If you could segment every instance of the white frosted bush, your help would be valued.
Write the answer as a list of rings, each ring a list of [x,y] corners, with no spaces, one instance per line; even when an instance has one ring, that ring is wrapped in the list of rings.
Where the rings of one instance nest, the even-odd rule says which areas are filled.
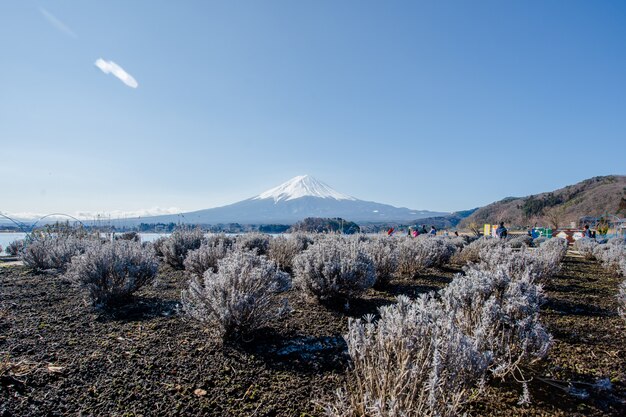
[[[456,250],[458,251],[462,250],[465,246],[469,244],[469,239],[465,236],[450,236],[446,238],[451,244],[455,246]]]
[[[474,348],[473,344],[447,316],[441,306],[432,295],[427,294],[413,301],[404,296],[398,297],[397,304],[379,308],[380,319],[374,323],[373,316],[366,316],[365,320],[350,320],[348,331],[345,337],[352,363],[349,373],[347,389],[338,391],[336,401],[324,407],[328,416],[370,416],[374,417],[427,416],[455,416],[471,394],[470,389],[485,371],[487,364],[485,357]]]
[[[517,248],[528,247],[532,245],[533,241],[532,237],[528,235],[520,235],[516,236],[512,235],[508,235],[510,236],[505,240],[505,244],[513,248]]]
[[[441,301],[445,310],[465,334],[471,337],[475,346],[489,358],[489,369],[495,376],[503,377],[518,369],[522,365],[526,365],[545,356],[551,343],[551,337],[539,321],[539,310],[544,298],[540,287],[534,284],[528,275],[513,278],[504,270],[487,271],[477,267],[470,267],[464,275],[457,275],[451,284],[441,291]]]
[[[154,251],[156,256],[160,258],[164,258],[163,248],[168,239],[168,237],[162,236],[151,242],[145,242],[148,243],[150,247],[151,246]]]
[[[499,246],[504,246],[505,242],[505,239],[494,238],[490,236],[484,236],[475,240],[467,245],[459,252],[454,255],[453,261],[457,264],[477,263],[481,260],[480,256],[481,250]]]
[[[70,235],[43,235],[41,236],[33,237],[22,251],[21,256],[24,264],[38,271],[53,269],[61,271],[65,271],[74,256],[82,254],[91,246],[97,246],[101,243],[91,240],[77,238]]]
[[[424,236],[424,237],[400,239],[397,245],[398,271],[400,274],[412,276],[426,268],[443,266],[448,262],[456,250],[455,246],[445,237],[436,237]]]
[[[551,238],[545,242],[538,248],[532,252],[542,265],[543,272],[542,273],[542,278],[547,278],[555,275],[559,273],[561,269],[562,263],[567,253],[568,247],[568,243],[566,239],[560,238]]]
[[[86,291],[87,298],[92,305],[98,308],[105,308],[128,302],[136,291],[143,286],[153,282],[157,274],[158,264],[152,248],[143,248],[139,242],[121,240],[107,243],[89,246],[85,253],[73,258],[66,275],[82,289]]]
[[[540,248],[540,252],[544,253],[548,256],[552,257],[559,262],[562,262],[565,257],[567,253],[568,247],[568,241],[565,239],[556,237],[550,239],[542,244],[541,244]]]
[[[225,242],[220,240],[216,240],[211,242],[213,244],[206,243],[202,244],[198,249],[189,251],[183,263],[185,269],[189,274],[201,277],[208,270],[216,271],[218,265],[218,261],[226,256],[230,248],[226,246]]]
[[[618,244],[600,244],[594,250],[594,255],[606,270],[615,275],[624,274],[621,265],[626,259],[626,245]]]
[[[237,236],[236,241],[236,247],[245,250],[251,251],[256,250],[258,255],[266,255],[269,249],[271,236],[266,234],[258,233],[246,233],[241,235]]]
[[[375,264],[357,241],[337,238],[325,238],[312,245],[306,250],[294,258],[293,266],[294,276],[293,282],[295,287],[299,289],[306,298],[325,302],[330,301],[337,301],[342,298],[351,298],[360,294],[375,284],[376,280]]]
[[[510,277],[519,278],[528,275],[534,281],[542,280],[545,276],[543,264],[531,251],[524,248],[516,250],[508,246],[499,245],[489,248],[483,248],[480,253],[481,262],[478,264],[470,264],[469,268],[478,265],[481,269],[490,271],[494,273],[499,270],[505,271]]]
[[[293,233],[288,236],[278,236],[272,239],[269,243],[268,257],[277,263],[280,268],[284,270],[291,271],[293,267],[293,261],[295,257],[306,249],[313,241],[311,237],[304,233]]]
[[[595,239],[587,238],[583,238],[576,240],[573,246],[575,250],[576,250],[586,259],[591,260],[595,258],[594,251],[598,244]]]
[[[612,245],[626,246],[626,238],[622,237],[611,237],[613,238],[608,239],[607,244]]]
[[[366,316],[365,320],[350,320],[348,332],[345,337],[352,363],[347,380],[349,386],[338,391],[334,402],[325,405],[325,413],[330,416],[454,416],[462,414],[462,406],[471,398],[482,392],[483,383],[490,374],[502,378],[525,365],[545,356],[552,338],[538,321],[539,307],[542,301],[541,290],[528,279],[512,279],[502,271],[492,272],[471,268],[465,276],[457,275],[452,283],[437,297],[432,293],[423,295],[413,301],[403,296],[398,297],[398,304],[379,308],[380,319],[374,323],[373,316]]]
[[[396,249],[396,239],[392,239],[387,236],[375,236],[368,240],[362,242],[361,246],[365,252],[373,261],[376,273],[376,286],[384,286],[395,273],[398,267],[398,257]]]
[[[481,249],[479,254],[481,268],[494,272],[502,268],[508,275],[514,278],[520,278],[526,275],[533,281],[543,281],[557,274],[560,270],[562,261],[567,251],[567,241],[559,238],[554,238],[545,243],[539,248],[529,248],[523,247],[519,249],[514,249],[508,246],[499,245],[495,246],[486,246]]]
[[[140,236],[137,232],[133,231],[128,231],[130,232],[125,232],[119,235],[115,235],[115,240],[127,240],[131,241],[140,242],[141,240]]]
[[[217,272],[209,270],[205,272],[203,277],[195,277],[190,280],[188,289],[182,292],[182,306],[189,316],[203,323],[223,339],[235,339],[253,332],[269,324],[278,317],[280,310],[270,308],[276,293],[286,290],[290,286],[289,275],[278,270],[275,263],[248,251],[234,250],[224,258],[219,260]]]
[[[19,239],[12,242],[8,245],[6,246],[5,251],[8,255],[13,256],[17,256],[21,255],[25,247],[25,240],[23,239]]]
[[[181,229],[173,232],[161,245],[160,251],[163,253],[164,261],[174,268],[182,269],[184,265],[184,261],[189,251],[199,249],[204,240],[204,233],[199,229],[188,230],[186,229]]]
[[[230,236],[223,233],[212,233],[204,238],[203,242],[209,245],[214,246],[219,244],[223,244],[226,248],[230,249],[235,246],[236,238],[235,236]]]

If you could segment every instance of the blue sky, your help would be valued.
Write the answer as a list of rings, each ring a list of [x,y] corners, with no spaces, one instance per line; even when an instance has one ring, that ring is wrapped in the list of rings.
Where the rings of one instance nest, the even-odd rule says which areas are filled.
[[[626,174],[626,3],[578,1],[413,1],[379,2],[357,1],[57,1],[7,0],[0,3],[0,212],[135,212],[151,208],[190,210],[219,206],[250,197],[300,174],[309,174],[357,198],[413,208],[452,211],[483,205],[507,196],[519,196],[555,189],[595,175]],[[93,65],[99,59],[115,62],[138,82],[134,89]]]

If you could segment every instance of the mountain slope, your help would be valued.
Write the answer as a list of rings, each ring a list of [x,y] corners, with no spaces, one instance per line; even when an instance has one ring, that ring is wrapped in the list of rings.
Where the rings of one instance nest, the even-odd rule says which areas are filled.
[[[175,215],[168,215],[125,220],[116,223],[122,225],[132,225],[142,223],[176,223],[181,222],[195,224],[241,223],[242,224],[292,224],[309,217],[338,217],[357,222],[372,222],[403,221],[449,214],[422,210],[416,210],[360,200],[335,190],[326,184],[308,175],[302,175],[294,178],[280,185],[251,198],[230,205]]]
[[[611,175],[611,176],[596,177],[553,191],[519,198],[509,197],[480,208],[461,222],[462,227],[474,223],[480,225],[486,223],[494,224],[503,221],[509,225],[524,227],[537,223],[545,225],[560,226],[568,225],[572,221],[576,222],[583,216],[599,217],[608,214],[617,214],[626,215],[626,176]]]

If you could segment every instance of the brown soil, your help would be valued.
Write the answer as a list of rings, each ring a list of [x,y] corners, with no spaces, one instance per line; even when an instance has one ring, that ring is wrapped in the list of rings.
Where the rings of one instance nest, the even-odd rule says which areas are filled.
[[[330,397],[343,383],[348,360],[341,334],[346,331],[348,318],[376,312],[377,307],[391,302],[398,293],[412,296],[445,286],[457,270],[432,271],[415,279],[396,279],[384,290],[370,290],[365,297],[334,309],[305,303],[292,293],[286,294],[294,311],[271,328],[261,330],[253,339],[220,345],[206,331],[179,313],[179,296],[186,280],[183,273],[166,268],[160,272],[158,286],[142,289],[133,305],[106,315],[94,312],[82,302],[81,295],[61,275],[33,275],[26,267],[0,268],[0,416],[114,415],[118,416],[187,415],[230,416],[305,416],[322,415],[314,400]],[[594,263],[568,256],[563,272],[545,288],[548,299],[541,316],[556,340],[548,358],[523,374],[528,379],[533,403],[529,406],[517,405],[522,387],[513,381],[493,381],[481,401],[469,405],[471,415],[626,415],[626,363],[624,322],[618,315],[615,297],[620,279],[606,274]],[[611,381],[610,389],[595,388],[594,384],[605,377]]]

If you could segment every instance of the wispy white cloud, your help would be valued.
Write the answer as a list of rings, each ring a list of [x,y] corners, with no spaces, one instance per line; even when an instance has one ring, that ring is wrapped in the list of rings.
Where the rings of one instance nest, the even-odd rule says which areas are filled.
[[[62,32],[69,36],[76,38],[77,36],[74,31],[65,24],[51,13],[47,11],[47,10],[43,8],[39,8],[39,11],[48,22],[57,29]]]
[[[106,74],[111,73],[126,85],[132,88],[137,88],[138,84],[134,77],[128,73],[121,67],[112,61],[106,61],[100,58],[94,63],[100,70]]]
[[[96,212],[90,211],[81,211],[70,213],[66,213],[81,220],[106,219],[110,218],[115,219],[145,217],[172,214],[178,214],[185,211],[175,207],[166,208],[156,207],[151,208],[127,211],[118,210],[108,211],[100,211]],[[32,220],[40,218],[49,213],[25,212],[2,212],[2,214],[17,220]],[[58,216],[59,219],[66,219],[68,217]],[[50,217],[54,220],[57,216]]]
[[[89,220],[100,217],[101,218],[106,218],[110,217],[111,219],[145,217],[162,215],[173,214],[178,214],[184,211],[179,208],[173,207],[167,208],[154,207],[147,209],[142,209],[130,211],[115,210],[106,212],[94,212],[84,211],[75,213],[77,218]]]

